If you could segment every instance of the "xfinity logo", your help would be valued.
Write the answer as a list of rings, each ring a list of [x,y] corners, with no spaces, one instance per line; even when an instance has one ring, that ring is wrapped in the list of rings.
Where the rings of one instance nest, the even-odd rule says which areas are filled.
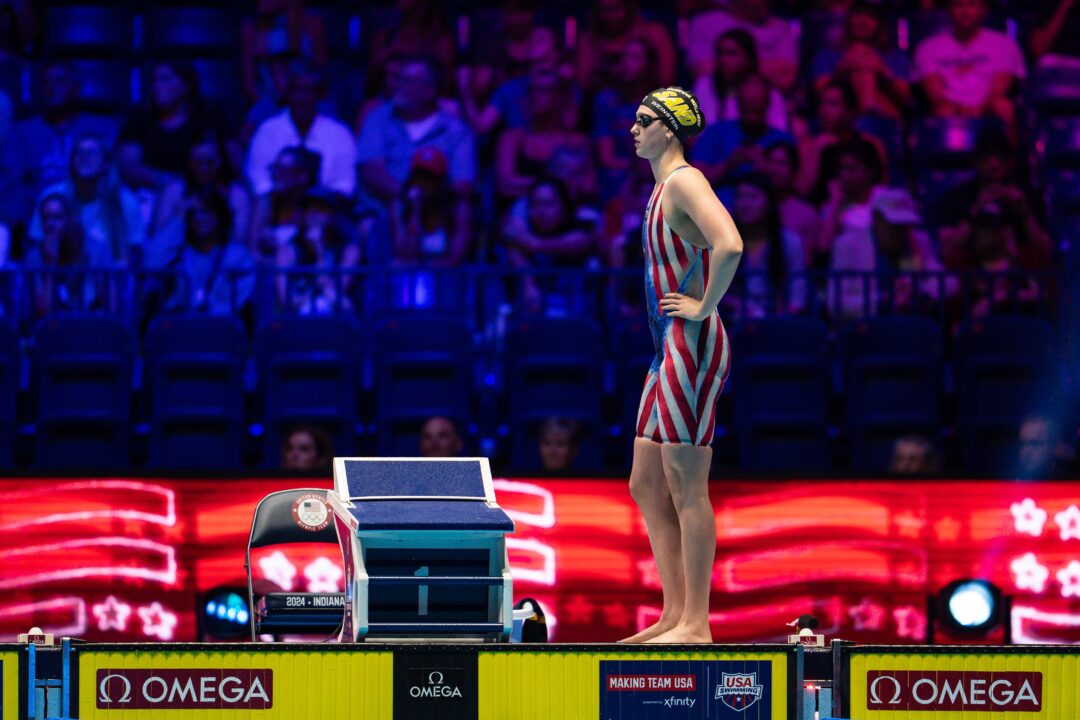
[[[272,707],[272,669],[248,670],[156,669],[103,669],[97,671],[96,696],[97,709],[191,709],[204,708],[227,709],[267,709]]]
[[[691,708],[694,706],[696,699],[691,697],[676,697],[672,696],[664,700],[664,707],[668,708],[681,707],[687,707]]]
[[[444,676],[442,672],[436,670],[429,673],[425,682],[422,686],[414,685],[410,686],[409,691],[410,696],[414,698],[461,698],[462,694],[459,687],[455,685],[449,685],[444,682]]]
[[[956,711],[960,710],[998,712],[1037,712],[1041,710],[1042,675],[1038,672],[944,671],[884,671],[874,670],[867,673],[867,710],[901,710],[922,711],[945,710]]]

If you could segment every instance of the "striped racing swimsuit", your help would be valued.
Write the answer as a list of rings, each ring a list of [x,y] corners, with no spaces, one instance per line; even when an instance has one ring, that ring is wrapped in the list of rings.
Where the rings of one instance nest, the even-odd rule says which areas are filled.
[[[674,174],[689,166],[683,166],[674,170],[653,192],[646,210],[642,233],[644,246],[646,295],[649,323],[657,354],[648,372],[638,410],[636,436],[661,443],[709,446],[714,434],[716,400],[723,388],[730,371],[730,346],[726,332],[716,310],[701,322],[665,315],[658,304],[665,293],[676,292],[700,299],[708,282],[709,251],[695,246],[679,237],[669,226],[663,216],[662,202],[665,185]]]

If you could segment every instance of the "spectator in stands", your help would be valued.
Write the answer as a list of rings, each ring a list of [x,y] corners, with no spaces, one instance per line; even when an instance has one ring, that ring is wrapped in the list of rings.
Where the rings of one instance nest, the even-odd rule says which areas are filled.
[[[254,261],[246,245],[233,240],[231,211],[226,198],[214,190],[195,191],[187,198],[184,228],[184,245],[169,267],[177,272],[177,283],[168,302],[169,309],[220,314],[241,314],[254,290]]]
[[[524,128],[529,123],[529,91],[532,77],[554,74],[561,78],[569,90],[572,102],[565,102],[564,111],[573,120],[569,123],[576,127],[581,99],[581,90],[573,82],[573,67],[567,62],[560,36],[551,28],[544,26],[533,27],[530,36],[529,66],[525,74],[511,76],[497,86],[488,104],[482,106],[472,101],[477,109],[469,110],[470,104],[463,94],[466,116],[478,133],[486,133],[496,128]],[[477,113],[482,122],[478,124],[473,115]]]
[[[646,40],[632,37],[625,45],[614,84],[598,92],[594,100],[592,115],[593,123],[592,136],[596,144],[596,152],[599,163],[601,192],[606,195],[605,200],[614,195],[628,178],[631,165],[639,162],[626,135],[627,118],[632,118],[642,98],[660,85],[658,69],[658,55],[655,48]],[[713,116],[706,110],[704,115],[712,121]]]
[[[835,81],[825,85],[821,91],[818,105],[819,131],[816,135],[808,135],[802,138],[800,144],[800,172],[796,184],[800,191],[818,205],[825,201],[829,182],[837,176],[837,157],[841,146],[857,138],[873,144],[883,160],[886,156],[881,140],[856,128],[859,111],[857,94],[848,82]]]
[[[354,235],[347,232],[339,195],[324,188],[314,188],[307,191],[302,202],[301,223],[289,242],[277,245],[276,262],[278,267],[301,271],[291,274],[280,274],[276,277],[280,303],[291,312],[303,315],[321,315],[352,309],[352,302],[348,293],[352,278],[333,271],[355,267],[360,261],[360,246]]]
[[[439,109],[436,103],[439,69],[432,57],[424,55],[400,57],[395,75],[390,78],[391,99],[373,110],[366,118],[357,145],[360,179],[365,191],[380,202],[383,213],[406,200],[405,192],[416,152],[424,147],[436,150],[446,158],[448,178],[453,199],[451,232],[448,245],[450,252],[445,261],[450,265],[464,262],[471,251],[471,224],[472,200],[477,174],[474,135],[461,120]]]
[[[544,421],[539,427],[539,454],[541,462],[541,469],[546,473],[564,473],[573,469],[574,462],[580,451],[581,432],[579,423],[573,419],[553,417]]]
[[[761,66],[761,73],[775,86],[784,91],[790,90],[794,86],[798,73],[798,42],[788,23],[784,20],[771,14],[771,0],[732,0],[726,8],[707,10],[691,17],[689,25],[689,45],[687,62],[694,79],[709,76],[714,72],[714,52],[716,38],[731,29],[740,28],[747,30],[755,39]]]
[[[422,54],[431,57],[435,66],[449,75],[437,75],[435,90],[439,94],[449,89],[443,83],[453,75],[455,63],[455,44],[443,3],[436,0],[397,0],[398,21],[391,26],[379,31],[372,40],[368,78],[367,94],[371,96],[379,94],[391,84],[389,77],[395,58]]]
[[[1032,10],[1034,14],[1033,22],[1034,26],[1029,36],[1028,47],[1039,68],[1051,70],[1058,69],[1075,72],[1080,68],[1080,4],[1075,0],[1058,0],[1054,2],[1046,1],[1033,4]]]
[[[847,15],[844,44],[841,48],[826,48],[820,51],[813,60],[812,72],[815,88],[819,93],[831,82],[840,81],[850,83],[857,95],[859,112],[900,119],[910,99],[910,62],[907,55],[893,45],[889,30],[887,10],[881,0],[858,0]]]
[[[931,441],[924,437],[915,435],[898,438],[894,444],[889,471],[891,475],[907,476],[914,475],[922,476],[940,472],[940,459]]]
[[[1039,415],[1033,415],[1026,418],[1020,426],[1018,434],[1019,445],[1018,450],[1017,478],[1035,480],[1053,478],[1074,477],[1068,473],[1074,468],[1075,457],[1072,449],[1062,438],[1059,426],[1048,417]]]
[[[421,457],[430,458],[448,458],[457,457],[465,445],[455,422],[447,417],[437,416],[427,420],[421,428],[419,442],[419,453]]]
[[[567,112],[568,87],[557,73],[549,72],[530,75],[528,102],[529,109],[528,124],[525,128],[511,128],[503,132],[498,141],[496,152],[496,180],[499,193],[503,198],[509,200],[523,196],[536,181],[546,174],[548,164],[556,150],[562,147],[590,149],[591,145],[587,136],[575,129],[576,118]]]
[[[178,61],[161,61],[152,66],[148,92],[149,104],[147,108],[137,110],[129,116],[119,133],[117,149],[117,163],[122,179],[129,187],[159,191],[171,183],[181,179],[187,166],[191,146],[210,129],[220,129],[220,121],[203,104],[195,71],[189,63]]]
[[[691,151],[700,169],[713,184],[729,183],[741,175],[763,166],[766,147],[778,142],[793,142],[793,138],[782,130],[769,126],[767,121],[770,93],[770,86],[761,75],[748,77],[739,87],[736,96],[739,109],[739,120],[723,120],[709,124],[697,139]]]
[[[303,57],[321,66],[327,63],[325,29],[321,16],[306,11],[303,0],[257,0],[254,17],[245,18],[241,30],[241,60],[244,92],[250,102],[268,107],[267,117],[275,112],[287,97],[288,81],[287,67],[290,60]]]
[[[271,168],[272,189],[257,199],[254,214],[251,245],[258,258],[268,260],[276,259],[278,248],[292,241],[302,223],[303,201],[308,191],[315,186],[317,174],[318,156],[302,147],[296,146],[281,149]]]
[[[738,88],[744,81],[760,73],[756,42],[749,32],[741,28],[735,28],[718,36],[716,40],[715,57],[712,74],[698,79],[694,84],[694,91],[698,98],[703,113],[710,123],[719,120],[739,120],[739,110],[736,98]],[[786,131],[789,127],[786,105],[782,94],[773,86],[769,94],[769,102],[766,119],[769,126]]]
[[[172,223],[182,220],[184,198],[193,192],[203,189],[213,189],[227,197],[233,214],[233,232],[235,239],[245,243],[249,242],[252,229],[252,199],[245,183],[240,180],[230,158],[224,137],[219,131],[209,130],[192,143],[182,182],[173,182],[164,189],[155,207],[152,232],[159,232]]]
[[[561,181],[549,178],[538,181],[529,192],[525,218],[510,216],[504,231],[507,264],[513,268],[583,267],[591,256],[595,245],[593,233],[578,226],[569,192]],[[550,278],[529,276],[522,283],[524,307],[529,312],[541,311],[560,312],[554,306],[562,305],[563,309],[573,298],[567,296],[575,289],[560,285],[561,277],[552,282]]]
[[[914,278],[904,273],[940,273],[945,269],[938,257],[928,234],[921,229],[922,220],[914,200],[906,190],[895,188],[881,188],[875,193],[872,205],[872,231],[876,249],[875,268],[882,289],[875,288],[875,298],[888,302],[895,311],[933,311],[943,297],[952,297],[959,291],[956,277],[933,277]]]
[[[577,50],[577,85],[588,92],[612,86],[617,82],[616,75],[627,44],[632,37],[640,38],[651,44],[656,51],[658,59],[657,69],[660,85],[667,85],[674,81],[677,61],[674,42],[666,27],[658,22],[647,20],[641,15],[638,0],[596,0],[592,7],[591,22],[581,34]]]
[[[66,197],[71,211],[77,214],[82,238],[82,256],[90,267],[110,267],[141,264],[145,237],[145,225],[137,197],[121,185],[111,162],[107,148],[102,139],[89,135],[76,138],[69,164],[69,179],[46,189],[42,198],[50,198],[60,194]],[[44,236],[44,209],[39,202],[39,209],[28,231],[29,236],[36,241]]]
[[[310,425],[299,425],[286,433],[281,443],[281,467],[284,471],[311,473],[330,473],[334,455],[332,439],[323,429]]]
[[[784,230],[780,221],[776,191],[766,176],[755,172],[741,177],[736,183],[733,217],[745,244],[741,267],[742,271],[723,301],[741,319],[758,318],[786,313],[799,313],[806,307],[806,278],[792,278],[805,271],[806,252],[799,237]]]
[[[987,200],[979,204],[971,221],[971,248],[975,269],[987,274],[971,281],[968,295],[972,302],[970,313],[972,317],[983,317],[1001,310],[1014,311],[1018,306],[1027,309],[1033,309],[1040,296],[1040,288],[1034,277],[1016,273],[1024,268],[1019,261],[1018,239],[1014,229],[1014,218],[1006,203],[998,200]]]
[[[77,138],[89,135],[99,137],[111,148],[116,138],[117,129],[115,123],[109,119],[81,111],[79,102],[80,82],[73,67],[67,62],[53,61],[45,65],[40,77],[41,114],[28,117],[17,124],[13,136],[13,147],[19,157],[19,172],[25,185],[25,202],[33,203],[47,187],[66,180],[72,151]],[[27,208],[20,208],[20,215],[25,214]]]
[[[26,278],[30,299],[28,320],[33,321],[53,312],[101,309],[104,295],[99,278],[85,272],[88,268],[84,248],[84,238],[78,216],[68,196],[61,192],[54,192],[42,198],[38,211],[42,232],[40,240],[31,244],[22,261],[22,268],[32,271]]]
[[[828,199],[824,207],[821,240],[817,263],[826,258],[825,264],[834,272],[872,272],[875,268],[876,250],[873,238],[873,201],[883,176],[883,163],[876,147],[866,140],[856,139],[841,146],[838,155],[838,177],[830,182]],[[834,313],[843,316],[860,315],[874,303],[866,301],[869,286],[863,277],[849,277],[840,279],[839,293],[832,282],[829,287],[828,302]]]
[[[777,142],[767,146],[761,169],[771,182],[779,201],[779,213],[783,229],[799,238],[801,244],[807,253],[804,266],[810,262],[813,251],[818,245],[818,238],[820,231],[820,217],[815,207],[797,194],[795,187],[795,179],[799,170],[799,155],[796,146],[791,142]]]
[[[446,156],[435,147],[425,147],[417,150],[413,157],[411,170],[402,197],[391,205],[393,236],[393,258],[396,264],[446,266],[464,257],[465,253],[452,247],[453,231],[453,195],[448,178],[449,169]]]
[[[272,189],[271,166],[282,149],[298,145],[319,156],[319,184],[350,198],[356,187],[356,147],[352,136],[347,127],[336,120],[319,112],[318,103],[323,92],[323,75],[320,69],[308,60],[293,60],[288,67],[288,102],[285,110],[263,122],[254,133],[247,162],[247,175],[256,194],[263,195]]]
[[[917,79],[921,82],[933,114],[942,117],[981,117],[989,115],[999,117],[1014,136],[1015,128],[1015,109],[1010,94],[1018,82],[1027,76],[1023,54],[1015,41],[1002,33],[982,26],[988,14],[987,0],[949,0],[949,13],[952,26],[951,30],[925,40],[916,48],[915,61]]]
[[[1008,226],[1012,239],[1008,241],[1020,266],[1033,269],[1048,266],[1051,244],[1050,234],[1043,228],[1039,198],[1019,183],[1016,176],[1016,162],[1014,146],[1002,131],[991,127],[980,133],[973,154],[976,177],[947,191],[939,203],[939,239],[944,262],[951,269],[970,269],[977,264],[975,243],[976,217],[981,219],[977,226],[987,231],[1000,220]]]

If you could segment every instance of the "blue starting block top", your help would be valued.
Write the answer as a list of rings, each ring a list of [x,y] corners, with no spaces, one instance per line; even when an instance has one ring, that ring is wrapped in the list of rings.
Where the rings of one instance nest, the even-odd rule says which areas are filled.
[[[367,530],[469,530],[513,532],[514,522],[498,507],[491,507],[484,502],[452,500],[441,501],[423,500],[383,501],[355,502],[351,512],[358,522],[359,526]]]
[[[337,477],[338,492],[342,499],[391,498],[457,498],[495,501],[486,458],[453,459],[375,459],[341,458],[334,462],[341,464],[346,487],[341,487],[341,478]]]
[[[428,530],[513,532],[514,524],[507,514],[497,506],[487,458],[437,459],[409,458],[336,458],[334,462],[335,476],[335,494],[362,530],[395,531]]]

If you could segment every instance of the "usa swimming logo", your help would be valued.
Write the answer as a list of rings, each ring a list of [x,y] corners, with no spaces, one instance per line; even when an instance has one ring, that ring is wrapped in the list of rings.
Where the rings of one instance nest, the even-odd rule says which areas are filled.
[[[757,683],[757,672],[741,674],[722,673],[721,682],[716,688],[714,699],[719,700],[731,709],[739,712],[744,711],[753,705],[763,696],[763,686]]]

